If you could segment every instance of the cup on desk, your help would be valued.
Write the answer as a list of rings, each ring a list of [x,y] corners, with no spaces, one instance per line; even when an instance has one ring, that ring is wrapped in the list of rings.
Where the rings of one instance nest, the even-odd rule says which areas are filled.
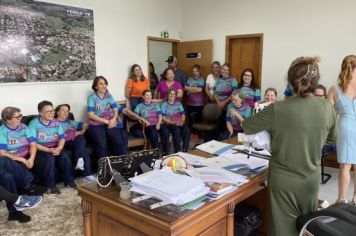
[[[121,189],[120,194],[120,198],[124,200],[126,200],[130,198],[131,194],[130,190],[131,186],[131,183],[129,182],[122,182],[119,184]]]

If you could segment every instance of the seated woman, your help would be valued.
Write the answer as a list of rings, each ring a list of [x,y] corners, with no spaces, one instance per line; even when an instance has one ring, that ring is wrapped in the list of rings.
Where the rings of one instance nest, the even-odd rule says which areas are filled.
[[[154,98],[163,99],[163,100],[167,99],[168,91],[169,88],[175,89],[177,92],[177,99],[180,100],[183,96],[183,88],[181,83],[180,85],[180,82],[174,80],[174,73],[173,69],[168,68],[163,72],[162,77],[155,91]]]
[[[265,90],[264,99],[265,100],[261,101],[255,102],[253,113],[257,113],[269,105],[272,104],[277,101],[277,90],[274,88],[268,88]]]
[[[245,98],[245,104],[250,107],[252,112],[254,108],[255,103],[260,100],[261,100],[261,93],[259,88],[257,84],[256,83],[254,74],[252,70],[253,69],[245,69],[242,73],[240,79],[240,83],[238,87],[238,89]],[[252,113],[249,115],[251,116],[253,114]]]
[[[4,187],[8,191],[14,194],[21,193],[31,195],[42,195],[47,189],[40,188],[31,184],[34,179],[34,177],[30,171],[34,166],[38,167],[39,163],[36,157],[36,146],[35,139],[28,127],[20,122],[22,117],[20,109],[15,107],[5,107],[1,113],[1,117],[4,123],[0,128],[0,185]],[[22,223],[29,221],[30,217],[16,210],[12,203],[7,203],[9,214],[8,221],[16,220]]]
[[[174,146],[174,153],[181,151],[180,140],[182,136],[183,142],[183,151],[187,152],[189,148],[190,135],[190,131],[188,126],[185,122],[185,114],[184,109],[182,103],[176,100],[176,91],[173,89],[169,89],[168,94],[168,98],[161,106],[163,117],[163,121],[165,125],[162,128],[162,138],[163,154],[165,155],[169,154],[169,133],[172,133],[173,140]]]
[[[127,153],[128,140],[128,136],[122,125],[119,121],[118,116],[121,112],[136,118],[140,118],[128,109],[121,106],[118,106],[113,97],[107,89],[108,82],[104,76],[96,76],[92,84],[93,94],[88,97],[87,104],[87,108],[89,119],[89,127],[88,131],[94,142],[96,153],[98,158],[105,157],[111,155],[122,155]],[[112,152],[109,152],[108,141],[112,144]]]
[[[226,116],[226,125],[228,132],[229,133],[225,132],[221,139],[226,139],[237,135],[237,133],[243,132],[241,125],[244,119],[249,117],[250,115],[251,117],[252,110],[251,112],[251,107],[247,105],[244,101],[244,96],[238,91],[234,91],[232,95],[231,96],[231,102],[228,106]]]
[[[59,122],[54,119],[54,112],[52,103],[48,101],[41,101],[38,105],[38,110],[40,117],[34,119],[30,122],[29,127],[36,138],[37,146],[37,156],[41,158],[45,158],[47,163],[44,172],[44,183],[51,194],[61,194],[60,190],[56,186],[56,169],[55,164],[58,163],[62,173],[64,181],[64,185],[74,189],[76,189],[76,185],[74,181],[72,163],[68,153],[63,150],[65,142],[64,132]]]
[[[84,134],[88,128],[88,124],[83,122],[74,121],[69,119],[70,106],[67,104],[60,104],[55,109],[55,116],[56,120],[60,123],[64,131],[65,137],[65,142],[64,149],[72,153],[75,160],[77,164],[75,169],[84,170],[84,178],[89,181],[94,181],[95,179],[91,172],[91,162],[90,157],[86,149],[86,140]]]
[[[201,70],[199,65],[195,64],[192,68],[193,77],[190,77],[187,81],[185,85],[184,89],[187,93],[187,97],[188,97],[187,101],[189,114],[189,123],[191,129],[193,123],[196,122],[201,122],[201,116],[204,106],[205,100],[203,91],[205,86],[205,82],[203,78],[201,76]],[[197,131],[193,130],[191,131],[193,132],[192,139],[194,141],[198,141],[199,137]]]
[[[153,149],[155,148],[159,148],[158,136],[158,132],[161,128],[162,118],[162,113],[160,107],[157,103],[152,101],[152,95],[150,90],[147,90],[143,92],[143,102],[137,105],[134,112],[139,116],[140,116],[141,121],[145,124],[145,132],[146,136],[149,140]]]
[[[141,67],[137,64],[131,65],[129,77],[126,84],[125,91],[125,95],[128,100],[129,100],[131,109],[134,110],[137,105],[138,104],[142,102],[142,94],[144,90],[150,89],[150,81],[143,75]]]

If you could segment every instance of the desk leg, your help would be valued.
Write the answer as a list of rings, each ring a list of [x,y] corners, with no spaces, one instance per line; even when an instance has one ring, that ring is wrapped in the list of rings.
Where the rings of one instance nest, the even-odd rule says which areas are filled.
[[[91,228],[91,204],[90,202],[83,199],[81,203],[82,209],[83,219],[84,231],[84,235],[86,236],[90,236],[92,235]]]
[[[228,203],[227,210],[227,236],[233,236],[234,234],[234,214],[235,204],[232,200],[232,202]]]

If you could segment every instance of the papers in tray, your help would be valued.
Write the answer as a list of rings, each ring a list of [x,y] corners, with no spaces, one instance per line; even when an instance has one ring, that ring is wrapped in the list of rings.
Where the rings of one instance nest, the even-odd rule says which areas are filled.
[[[164,170],[154,170],[129,179],[134,186],[130,189],[133,191],[152,196],[162,200],[165,203],[171,203],[177,205],[182,205],[186,203],[190,202],[200,197],[205,195],[209,192],[209,188],[205,186],[204,182],[198,178],[194,178],[184,175],[175,174],[170,171]]]
[[[207,142],[200,145],[196,146],[196,149],[209,153],[215,155],[219,155],[224,152],[228,150],[233,148],[235,145],[224,143],[213,140],[208,142]]]

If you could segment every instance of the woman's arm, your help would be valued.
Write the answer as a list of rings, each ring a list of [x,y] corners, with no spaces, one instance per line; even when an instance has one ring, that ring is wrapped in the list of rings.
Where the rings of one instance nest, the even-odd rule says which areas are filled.
[[[206,94],[212,102],[213,100],[214,102],[214,97],[210,92],[209,84],[207,83],[206,82],[205,88],[206,89],[204,89]]]
[[[21,157],[15,155],[10,153],[10,152],[4,150],[0,150],[0,156],[4,156],[9,158],[15,161],[21,162],[22,163],[27,166],[27,160],[25,158]]]
[[[28,160],[27,161],[27,168],[30,169],[33,167],[34,162],[37,151],[36,143],[35,142],[31,142],[33,143],[30,143],[30,156]]]
[[[103,118],[100,117],[94,114],[94,112],[88,112],[88,115],[89,119],[95,121],[103,123],[108,125],[109,121],[107,119]]]
[[[329,90],[327,94],[327,98],[331,103],[334,106],[336,102],[338,96],[337,94],[336,87],[334,86],[332,86]]]
[[[133,83],[132,83],[133,81],[129,78],[128,77],[125,87],[125,97],[128,99],[130,99],[131,95],[132,87]]]
[[[183,96],[183,90],[182,89],[178,89],[177,92],[177,96],[175,97],[179,98],[182,98]]]
[[[233,129],[232,125],[230,121],[226,121],[226,125],[227,129],[229,132],[229,136],[230,138],[233,133]]]

